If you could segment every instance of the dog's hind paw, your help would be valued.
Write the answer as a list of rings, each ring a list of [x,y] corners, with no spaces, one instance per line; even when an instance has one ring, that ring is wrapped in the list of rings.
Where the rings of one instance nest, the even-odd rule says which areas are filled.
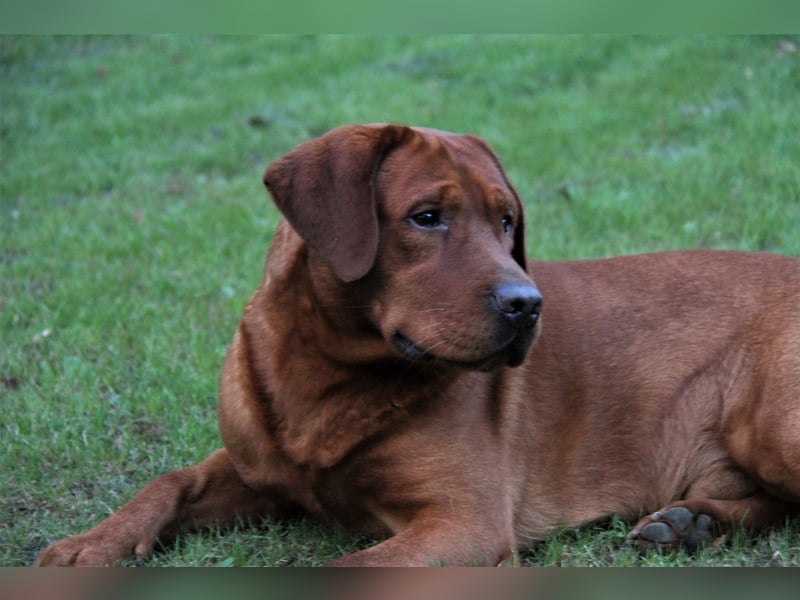
[[[714,521],[712,517],[706,514],[693,512],[684,506],[674,506],[663,509],[641,519],[627,537],[627,543],[640,551],[645,551],[653,549],[685,547],[688,551],[693,552],[702,547],[719,545],[721,539],[714,539]]]

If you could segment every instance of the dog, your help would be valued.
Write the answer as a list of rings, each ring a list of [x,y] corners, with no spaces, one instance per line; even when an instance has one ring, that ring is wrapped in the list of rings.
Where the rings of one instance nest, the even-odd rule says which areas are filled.
[[[302,510],[327,523],[377,536],[384,541],[334,560],[333,565],[497,565],[517,548],[564,526],[576,526],[616,515],[635,523],[627,541],[639,549],[697,547],[718,543],[735,528],[757,529],[785,519],[800,506],[800,259],[778,255],[724,251],[684,251],[570,262],[536,262],[527,260],[523,207],[496,154],[479,137],[397,125],[356,125],[336,128],[270,163],[263,179],[282,216],[268,253],[264,275],[234,334],[221,374],[219,424],[224,446],[196,466],[168,473],[151,482],[120,510],[84,534],[56,542],[39,554],[38,565],[108,565],[149,554],[156,543],[183,531],[268,515],[279,519]]]

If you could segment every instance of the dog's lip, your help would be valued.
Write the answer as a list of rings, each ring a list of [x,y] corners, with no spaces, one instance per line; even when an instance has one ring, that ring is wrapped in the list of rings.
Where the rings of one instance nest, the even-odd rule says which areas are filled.
[[[416,360],[424,358],[430,359],[435,358],[432,354],[416,345],[407,337],[399,331],[395,331],[392,335],[392,341],[395,347],[404,355],[409,358]]]
[[[490,369],[505,363],[510,351],[512,351],[516,335],[492,353],[480,359],[465,361],[456,360],[437,355],[416,345],[400,331],[394,331],[391,337],[394,347],[407,358],[417,361],[444,363],[468,369]]]

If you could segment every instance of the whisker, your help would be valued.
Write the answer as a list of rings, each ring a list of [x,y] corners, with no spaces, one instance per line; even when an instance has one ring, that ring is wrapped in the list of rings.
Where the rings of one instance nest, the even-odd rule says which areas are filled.
[[[417,330],[421,333],[426,334],[432,330],[434,335],[441,332],[445,331],[447,329],[447,325],[439,322],[435,322],[427,325]]]
[[[426,355],[427,354],[434,350],[436,348],[446,343],[447,340],[440,340],[440,341],[434,344],[425,350]]]

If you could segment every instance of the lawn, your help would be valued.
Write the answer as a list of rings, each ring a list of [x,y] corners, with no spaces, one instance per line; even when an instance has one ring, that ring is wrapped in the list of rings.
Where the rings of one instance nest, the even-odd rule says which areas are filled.
[[[2,403],[0,470],[0,566],[28,565],[48,542],[86,529],[120,506],[155,475],[197,462],[220,445],[215,422],[217,382],[225,350],[246,301],[259,282],[265,253],[278,217],[259,180],[267,163],[306,139],[350,122],[404,122],[481,135],[497,150],[526,205],[528,255],[556,259],[699,247],[766,250],[800,257],[800,37],[435,36],[225,37],[0,37],[0,237],[0,396]],[[800,519],[752,538],[740,534],[721,550],[640,557],[623,545],[627,525],[614,519],[607,523],[566,530],[518,555],[519,563],[537,565],[800,565]],[[303,521],[243,524],[234,530],[184,536],[146,562],[151,565],[314,565],[369,542]]]

